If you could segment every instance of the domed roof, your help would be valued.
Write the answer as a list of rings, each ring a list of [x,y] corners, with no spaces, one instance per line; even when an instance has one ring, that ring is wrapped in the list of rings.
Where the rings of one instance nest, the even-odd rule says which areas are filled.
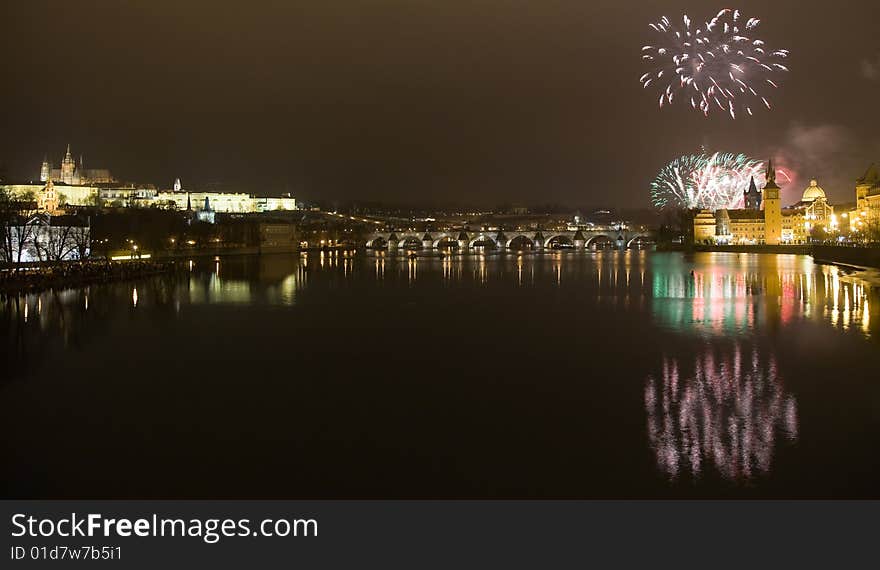
[[[810,185],[804,192],[802,200],[805,202],[812,202],[820,198],[826,199],[825,191],[820,187],[819,187],[817,182],[815,179],[810,181]]]

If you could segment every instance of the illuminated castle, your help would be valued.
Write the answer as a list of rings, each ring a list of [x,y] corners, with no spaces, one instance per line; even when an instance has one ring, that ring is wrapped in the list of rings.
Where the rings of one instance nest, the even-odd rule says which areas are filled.
[[[52,180],[69,185],[107,184],[116,182],[108,169],[84,169],[82,154],[78,164],[72,156],[69,143],[66,153],[62,160],[60,168],[54,168],[45,156],[42,163],[40,173],[40,182],[46,182]]]

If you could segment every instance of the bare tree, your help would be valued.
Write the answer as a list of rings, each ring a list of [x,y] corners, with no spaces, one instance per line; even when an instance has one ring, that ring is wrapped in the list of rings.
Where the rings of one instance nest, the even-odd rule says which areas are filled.
[[[85,259],[91,255],[91,234],[90,227],[78,226],[80,227],[73,227],[71,233],[71,238],[75,246],[76,256],[77,259]]]
[[[0,251],[3,261],[15,265],[20,264],[25,253],[34,236],[34,226],[30,219],[36,211],[36,203],[29,200],[15,199],[6,189],[0,189],[0,224],[2,224],[2,245],[0,245]]]

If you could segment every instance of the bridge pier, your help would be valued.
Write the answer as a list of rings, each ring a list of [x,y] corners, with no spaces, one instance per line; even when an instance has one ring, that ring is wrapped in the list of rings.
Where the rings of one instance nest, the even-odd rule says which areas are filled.
[[[422,240],[422,245],[423,249],[430,250],[434,249],[433,243],[434,245],[434,241],[429,233],[425,233]]]

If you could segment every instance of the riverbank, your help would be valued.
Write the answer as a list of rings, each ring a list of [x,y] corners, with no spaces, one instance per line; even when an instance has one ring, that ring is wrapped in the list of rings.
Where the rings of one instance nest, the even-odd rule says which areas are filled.
[[[857,247],[814,245],[812,253],[815,261],[819,263],[843,265],[860,269],[865,268],[869,268],[876,269],[880,268],[880,247]]]
[[[246,246],[236,247],[222,247],[186,248],[141,252],[144,257],[148,256],[153,261],[166,261],[207,257],[273,254],[296,254],[300,249],[295,245],[289,244],[281,245]],[[92,252],[97,255],[119,259],[124,256],[129,256],[132,252],[125,250],[111,250],[107,251]]]
[[[192,249],[168,250],[158,252],[154,255],[154,259],[161,260],[166,260],[185,259],[212,256],[226,256],[249,255],[274,254],[280,253],[293,254],[298,252],[298,247],[292,244],[251,246],[233,247],[234,248],[223,247]]]
[[[781,254],[786,255],[809,255],[812,251],[812,245],[719,245],[715,246],[703,245],[695,245],[692,251],[703,252],[749,253]]]
[[[7,268],[0,272],[0,292],[10,294],[36,292],[54,288],[70,288],[100,283],[137,279],[153,275],[168,273],[176,270],[177,266],[174,262],[149,260],[115,261],[97,261],[65,262],[60,264],[29,266],[13,271]]]

